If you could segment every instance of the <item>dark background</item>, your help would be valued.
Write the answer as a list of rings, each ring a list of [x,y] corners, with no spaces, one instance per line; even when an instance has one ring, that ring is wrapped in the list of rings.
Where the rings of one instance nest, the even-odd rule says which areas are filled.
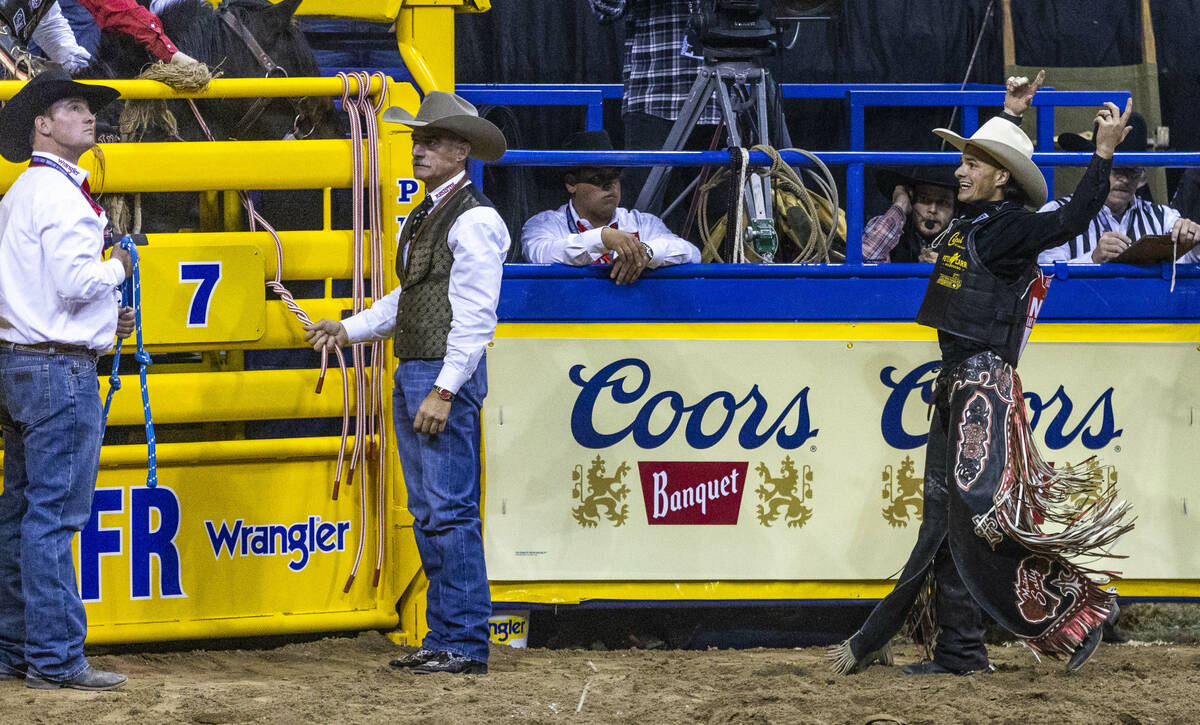
[[[962,83],[989,2],[985,0],[845,0],[840,20],[804,22],[794,48],[767,62],[779,83],[857,82],[911,83],[916,82]],[[600,24],[584,0],[497,0],[488,14],[460,14],[457,23],[457,82],[462,83],[620,83],[625,28],[623,22]],[[1135,0],[1016,0],[1012,5],[1018,65],[1089,66],[1136,64],[1141,61],[1140,4]],[[1173,150],[1200,150],[1200,116],[1193,111],[1200,94],[1200,53],[1196,50],[1200,0],[1155,0],[1152,9],[1156,40],[1163,124],[1170,128]],[[950,121],[950,109],[883,109],[867,114],[868,148],[934,150],[938,142],[928,130]],[[841,101],[789,101],[785,109],[793,144],[813,151],[847,148],[846,109]],[[548,113],[516,109],[491,118],[503,126],[514,148],[556,148],[566,135],[583,127],[583,110]],[[533,211],[563,203],[561,188],[546,173],[517,173],[495,169],[488,193],[505,194],[503,187],[527,184],[526,201],[515,196],[507,203]],[[996,0],[969,82],[1000,83],[1004,82],[999,7]],[[623,144],[618,102],[607,106],[605,124],[618,148]],[[868,211],[887,205],[868,192]]]

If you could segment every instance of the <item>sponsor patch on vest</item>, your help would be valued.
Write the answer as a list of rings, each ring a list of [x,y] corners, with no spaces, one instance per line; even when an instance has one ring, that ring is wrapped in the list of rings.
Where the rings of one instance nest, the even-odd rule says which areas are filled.
[[[951,235],[947,241],[946,246],[958,248],[965,249],[965,246],[962,233],[956,231]]]
[[[955,269],[961,270],[965,270],[968,265],[966,259],[964,259],[960,253],[955,252],[947,256],[943,256],[942,260],[944,264]]]
[[[962,284],[962,278],[957,274],[951,274],[939,273],[936,283],[939,285],[955,290],[961,288]]]

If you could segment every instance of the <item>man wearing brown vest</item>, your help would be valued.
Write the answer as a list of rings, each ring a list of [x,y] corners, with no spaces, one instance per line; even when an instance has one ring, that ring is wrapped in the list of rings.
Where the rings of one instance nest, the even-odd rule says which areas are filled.
[[[486,674],[491,603],[481,537],[480,504],[480,408],[487,391],[484,350],[494,334],[503,263],[511,242],[506,226],[492,204],[466,176],[466,158],[494,161],[506,152],[505,138],[496,126],[478,116],[476,108],[457,95],[435,91],[426,96],[415,118],[399,107],[386,109],[382,119],[412,128],[414,176],[425,184],[426,198],[404,222],[396,261],[400,286],[362,312],[343,321],[321,320],[306,327],[306,339],[318,350],[391,336],[398,361],[393,397],[393,420],[417,546],[429,584],[427,599],[428,634],[417,652],[390,662],[392,667],[423,674],[436,672]]]

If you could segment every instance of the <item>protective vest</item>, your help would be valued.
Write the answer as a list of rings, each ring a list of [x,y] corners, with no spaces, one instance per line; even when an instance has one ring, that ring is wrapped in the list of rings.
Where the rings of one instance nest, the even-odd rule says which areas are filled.
[[[396,270],[402,289],[398,305],[394,339],[394,354],[401,359],[439,359],[444,357],[452,319],[452,310],[448,293],[450,273],[454,258],[448,243],[449,230],[461,214],[478,206],[492,207],[491,203],[474,184],[467,184],[451,194],[416,228],[411,223],[403,229],[397,256]]]
[[[55,0],[0,0],[0,21],[4,24],[11,35],[22,46],[28,45],[33,31]]]
[[[993,221],[1018,209],[1001,209],[996,215],[983,215],[972,220],[955,220],[943,234],[937,245],[939,255],[928,284],[925,296],[916,318],[916,322],[986,345],[1010,364],[1016,365],[1048,289],[1049,279],[1043,276],[1035,261],[1031,260],[1027,269],[1015,285],[1007,283],[994,275],[977,256],[975,241],[978,232]]]

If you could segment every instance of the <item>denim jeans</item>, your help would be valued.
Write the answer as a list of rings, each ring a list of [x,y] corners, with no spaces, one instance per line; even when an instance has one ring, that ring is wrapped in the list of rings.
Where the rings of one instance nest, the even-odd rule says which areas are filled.
[[[410,513],[414,516],[414,534],[425,574],[429,581],[426,614],[429,631],[422,646],[435,651],[447,651],[485,662],[488,658],[488,618],[492,612],[481,534],[480,501],[480,409],[487,390],[485,360],[481,360],[473,376],[459,391],[451,406],[445,430],[434,437],[414,432],[413,423],[421,402],[427,397],[443,365],[441,360],[401,360],[397,365],[393,398],[393,420]]]
[[[0,671],[11,673],[23,668],[52,680],[70,679],[88,666],[82,651],[86,634],[86,615],[77,587],[71,540],[89,521],[102,437],[102,414],[95,359],[82,356],[0,350],[0,422],[4,443],[4,488],[0,498]]]

